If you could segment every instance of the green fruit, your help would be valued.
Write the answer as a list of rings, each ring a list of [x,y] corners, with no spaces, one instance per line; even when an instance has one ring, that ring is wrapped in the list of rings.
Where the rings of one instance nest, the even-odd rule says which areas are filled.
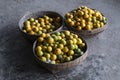
[[[63,56],[61,55],[59,55],[57,56],[58,60],[62,60]]]
[[[38,35],[41,35],[42,33],[42,31],[38,31]]]
[[[71,44],[68,46],[70,50],[76,49],[75,48],[75,46]]]
[[[68,62],[72,59],[70,57],[66,57],[65,60],[66,61]]]
[[[54,33],[57,35],[55,36],[60,36],[61,33],[59,32]]]
[[[81,53],[81,49],[79,48],[77,49],[75,49],[75,53],[80,54]]]

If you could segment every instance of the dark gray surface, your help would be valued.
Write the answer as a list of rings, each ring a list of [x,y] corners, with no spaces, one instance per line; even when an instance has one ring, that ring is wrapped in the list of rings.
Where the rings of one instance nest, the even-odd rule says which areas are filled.
[[[101,33],[96,36],[89,38],[85,38],[88,43],[89,50],[89,54],[86,60],[73,69],[66,72],[57,73],[59,80],[120,80],[120,29],[120,21],[119,23],[120,15],[120,7],[119,5],[120,1],[118,0],[0,0],[0,80],[54,80],[55,78],[52,74],[45,70],[40,67],[34,59],[32,52],[32,45],[24,39],[18,29],[18,22],[21,17],[25,12],[30,11],[45,10],[49,10],[56,11],[63,15],[68,11],[70,11],[80,5],[86,5],[92,8],[94,8],[101,11],[107,17],[109,26],[108,27],[105,31]]]

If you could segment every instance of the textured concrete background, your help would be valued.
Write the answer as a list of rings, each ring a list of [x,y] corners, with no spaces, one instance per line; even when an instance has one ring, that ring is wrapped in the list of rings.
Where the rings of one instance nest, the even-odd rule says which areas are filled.
[[[96,36],[89,38],[85,38],[88,43],[89,50],[89,54],[86,60],[73,69],[63,72],[57,74],[59,80],[120,80],[120,36],[120,21],[119,23],[120,15],[120,0],[0,0],[0,80],[54,80],[55,78],[52,74],[45,70],[41,68],[38,64],[34,59],[32,52],[32,45],[24,39],[18,29],[18,22],[22,15],[27,11],[48,10],[56,11],[63,15],[68,11],[69,11],[81,5],[85,5],[89,7],[94,8],[101,11],[107,17],[109,26],[108,27],[105,31],[101,33]]]

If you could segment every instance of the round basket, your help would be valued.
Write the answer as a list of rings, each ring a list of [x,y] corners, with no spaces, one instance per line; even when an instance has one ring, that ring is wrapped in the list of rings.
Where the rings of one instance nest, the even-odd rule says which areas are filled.
[[[99,28],[94,29],[89,31],[90,30],[78,30],[75,28],[74,28],[71,26],[66,22],[66,17],[64,21],[66,26],[70,31],[72,31],[76,32],[82,36],[91,36],[99,33],[103,31],[107,28],[107,23],[103,26]],[[71,12],[75,11],[73,10],[71,11],[69,12]],[[104,16],[102,13],[101,14]],[[93,8],[93,10],[94,10],[94,9]]]
[[[83,51],[85,53],[83,55],[71,61],[63,63],[57,64],[52,64],[46,63],[41,61],[40,59],[36,54],[35,48],[36,46],[37,40],[34,42],[33,47],[33,51],[35,58],[38,62],[40,65],[48,70],[53,73],[61,71],[65,69],[68,69],[73,67],[77,65],[82,62],[82,61],[86,59],[88,51],[88,49],[86,41],[78,35],[83,41],[85,44],[86,45]],[[74,31],[73,33],[75,33]],[[61,32],[61,31],[60,30],[60,32]]]
[[[27,33],[23,32],[23,30],[22,30],[24,26],[24,22],[30,18],[33,17],[33,18],[44,17],[42,16],[46,15],[50,17],[60,17],[61,19],[61,24],[60,22],[61,25],[56,27],[59,27],[57,28],[52,32],[55,32],[61,30],[63,26],[63,18],[59,13],[51,11],[36,11],[38,12],[35,12],[31,13],[33,12],[28,12],[20,19],[19,24],[19,28],[25,38],[32,42],[33,42],[40,36],[38,35],[31,35]],[[50,33],[52,33],[51,31]]]

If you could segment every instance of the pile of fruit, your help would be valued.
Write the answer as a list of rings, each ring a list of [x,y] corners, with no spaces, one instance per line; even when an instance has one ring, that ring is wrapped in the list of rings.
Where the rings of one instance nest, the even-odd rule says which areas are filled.
[[[58,32],[52,34],[48,34],[42,33],[38,39],[37,40],[36,46],[35,48],[35,52],[40,59],[42,61],[46,63],[55,64],[57,64],[71,61],[81,56],[83,56],[81,55],[85,52],[84,51],[86,45],[82,39],[78,37],[78,35],[71,32],[67,30],[66,31]]]
[[[39,35],[43,33],[47,33],[51,32],[55,30],[59,27],[60,27],[61,23],[60,24],[61,20],[60,17],[52,18],[48,16],[44,15],[46,16],[37,19],[33,18],[31,18],[26,21],[25,21],[23,29],[23,32],[27,33],[31,35]]]
[[[103,14],[98,11],[94,9],[89,8],[85,6],[80,6],[82,7],[78,7],[77,9],[70,12],[69,12],[65,15],[66,21],[70,26],[77,29],[78,30],[90,30],[102,27],[106,24],[106,18],[102,15]]]

